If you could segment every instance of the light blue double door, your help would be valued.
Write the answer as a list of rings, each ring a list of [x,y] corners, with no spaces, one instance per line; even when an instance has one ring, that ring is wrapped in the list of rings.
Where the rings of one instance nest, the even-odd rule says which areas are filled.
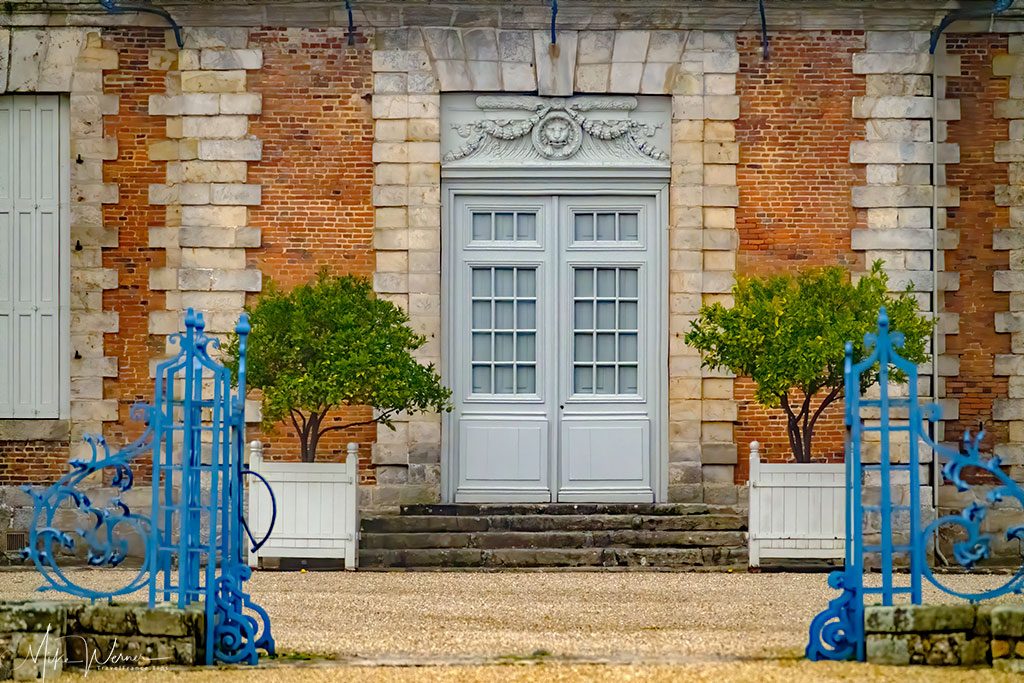
[[[652,463],[658,444],[656,418],[662,398],[658,373],[661,285],[656,255],[660,222],[656,196],[455,194],[449,209],[449,270],[446,281],[451,333],[447,369],[456,405],[448,438],[449,465],[455,468],[453,499],[459,502],[653,502]]]

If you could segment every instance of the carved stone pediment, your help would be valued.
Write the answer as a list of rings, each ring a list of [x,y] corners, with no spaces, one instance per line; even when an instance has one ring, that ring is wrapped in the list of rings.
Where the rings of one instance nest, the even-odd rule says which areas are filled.
[[[442,162],[446,168],[464,167],[579,166],[668,168],[670,102],[665,98],[604,95],[561,98],[514,95],[454,95],[443,98]]]

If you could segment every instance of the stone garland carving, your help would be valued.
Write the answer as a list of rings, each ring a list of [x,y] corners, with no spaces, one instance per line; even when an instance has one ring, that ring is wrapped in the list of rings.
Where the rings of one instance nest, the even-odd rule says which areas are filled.
[[[488,138],[512,142],[531,134],[534,148],[544,158],[554,160],[568,159],[578,152],[583,142],[584,133],[603,141],[625,140],[634,151],[655,161],[667,161],[669,156],[646,139],[654,135],[660,126],[626,119],[606,120],[587,118],[582,112],[601,110],[631,111],[637,107],[637,100],[631,97],[609,98],[557,98],[480,96],[475,102],[480,109],[511,109],[535,112],[526,119],[482,119],[466,124],[452,125],[458,135],[469,140],[464,145],[444,155],[443,160],[449,162],[464,159],[476,153]]]

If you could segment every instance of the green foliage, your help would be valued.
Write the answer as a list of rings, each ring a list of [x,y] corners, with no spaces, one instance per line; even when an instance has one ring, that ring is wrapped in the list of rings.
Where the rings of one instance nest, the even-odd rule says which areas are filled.
[[[252,327],[247,353],[247,384],[263,391],[263,420],[268,425],[289,418],[301,438],[303,462],[314,462],[318,442],[323,433],[378,422],[393,428],[392,420],[399,412],[450,411],[450,391],[442,385],[433,365],[421,365],[411,354],[427,341],[408,326],[408,316],[391,302],[375,297],[369,279],[349,275],[336,277],[322,270],[315,280],[283,293],[272,285],[248,311]],[[373,406],[374,418],[345,424],[328,414],[341,406]],[[233,336],[228,347],[228,365],[237,373],[238,339]]]
[[[895,295],[887,292],[888,279],[879,260],[856,284],[851,283],[847,271],[838,267],[814,269],[797,274],[760,278],[740,278],[733,289],[734,304],[731,309],[717,303],[703,307],[685,340],[701,352],[704,367],[725,368],[737,375],[752,378],[757,385],[755,397],[762,406],[786,410],[791,447],[798,461],[810,461],[812,431],[824,408],[842,395],[845,342],[852,341],[855,362],[864,358],[864,334],[875,330],[880,307],[888,309],[891,329],[906,335],[901,355],[917,364],[927,360],[926,345],[934,323],[920,315],[916,301],[909,291]],[[877,381],[877,369],[863,375],[861,391]],[[813,398],[823,393],[821,403],[812,411]],[[906,381],[900,372],[892,372],[893,381]],[[799,408],[792,405],[795,393]]]

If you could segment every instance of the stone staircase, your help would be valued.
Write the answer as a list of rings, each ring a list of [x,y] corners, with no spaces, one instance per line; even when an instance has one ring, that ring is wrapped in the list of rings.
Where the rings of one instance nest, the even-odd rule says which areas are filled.
[[[728,569],[747,570],[747,511],[731,507],[696,504],[563,504],[463,504],[403,506],[399,515],[363,517],[361,524],[359,567],[366,570],[475,568],[479,569],[580,568],[687,570]]]

